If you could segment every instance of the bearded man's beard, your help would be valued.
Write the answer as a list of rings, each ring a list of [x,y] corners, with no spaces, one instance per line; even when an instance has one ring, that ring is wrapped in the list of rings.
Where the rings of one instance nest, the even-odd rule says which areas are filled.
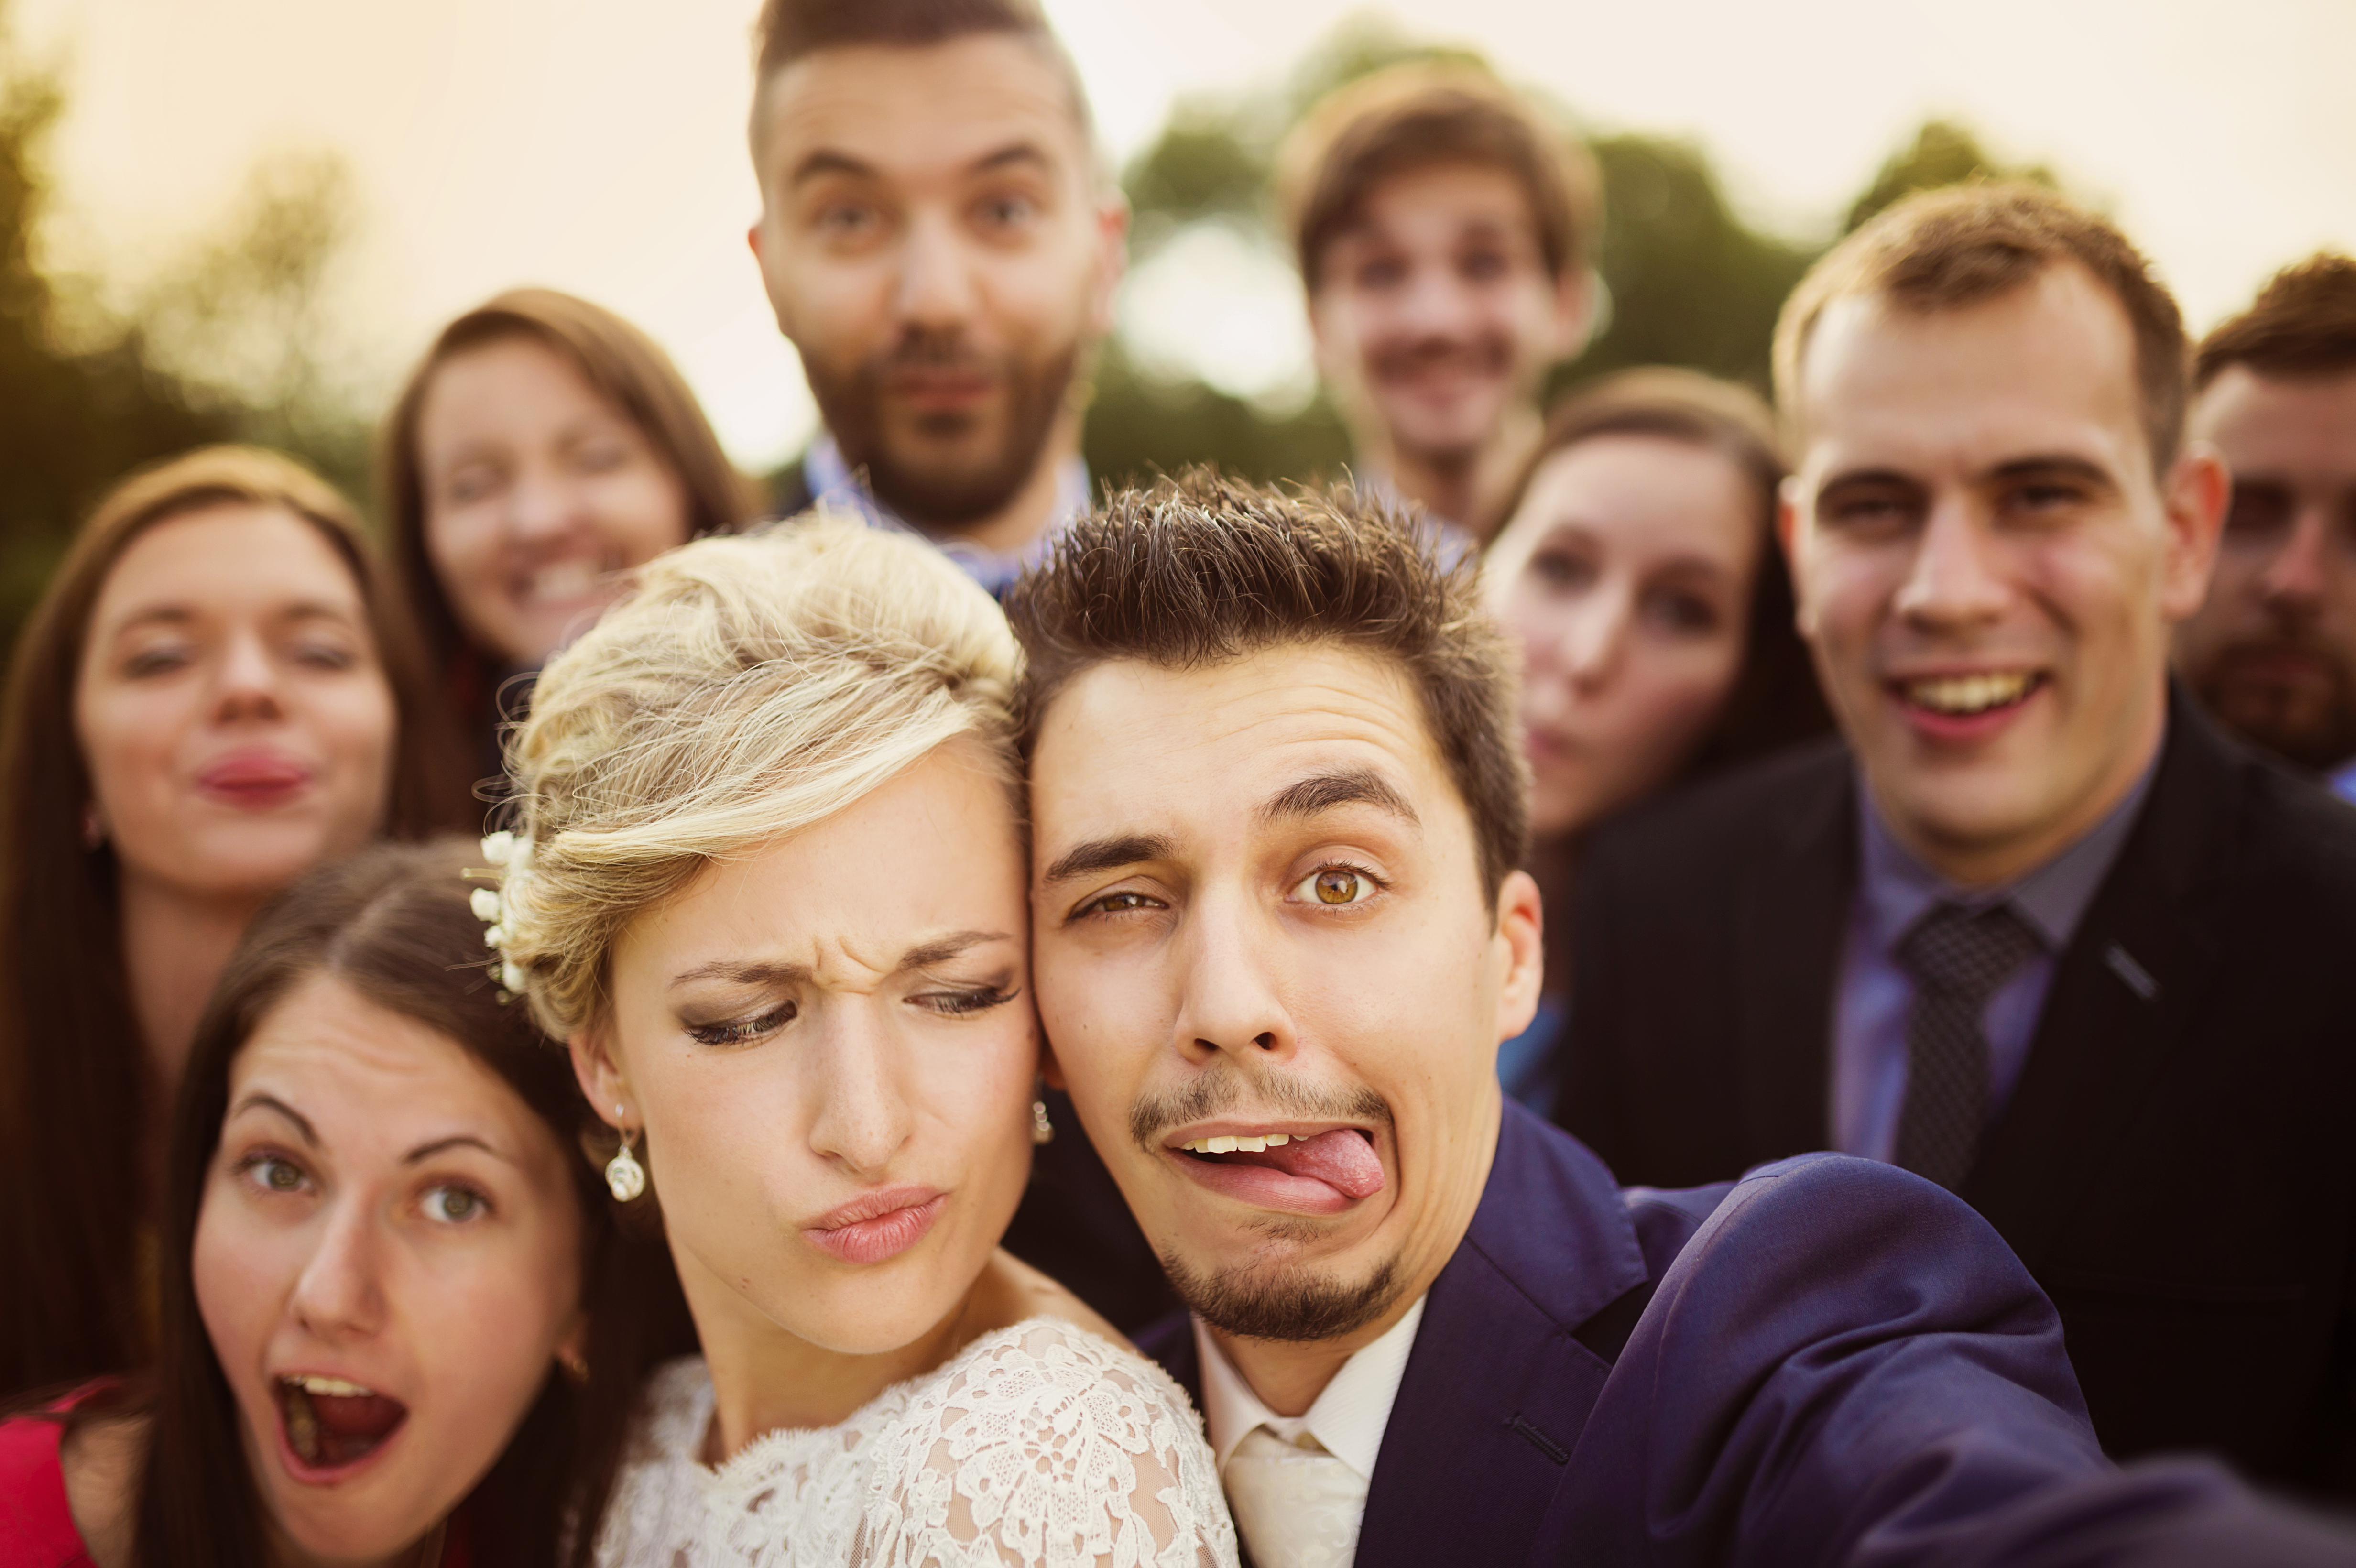
[[[2337,652],[2300,628],[2282,628],[2273,635],[2245,639],[2221,651],[2190,680],[2197,696],[2223,721],[2250,741],[2300,767],[2325,773],[2356,756],[2356,684]],[[2286,647],[2309,653],[2329,672],[2328,695],[2319,703],[2312,691],[2299,692],[2248,675],[2245,665]]]
[[[926,531],[956,532],[1001,510],[1031,478],[1066,400],[1080,350],[1076,342],[1043,361],[1027,363],[1012,354],[990,358],[971,351],[960,335],[910,330],[894,348],[840,376],[812,359],[805,367],[819,411],[851,470],[864,470],[874,499],[903,519]],[[992,449],[978,453],[958,450],[991,416],[983,412],[948,411],[917,415],[913,433],[884,417],[885,388],[895,375],[908,371],[986,375],[1003,388],[1001,437]]]

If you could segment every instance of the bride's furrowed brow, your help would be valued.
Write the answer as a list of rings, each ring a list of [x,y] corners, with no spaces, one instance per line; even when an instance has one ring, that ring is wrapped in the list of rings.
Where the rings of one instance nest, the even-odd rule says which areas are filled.
[[[902,956],[897,969],[902,972],[924,968],[950,961],[979,945],[1013,940],[1008,933],[969,931],[952,933],[910,946]]]
[[[720,980],[748,987],[805,984],[814,973],[808,965],[780,962],[718,960],[679,973],[669,982],[671,989],[706,981]]]

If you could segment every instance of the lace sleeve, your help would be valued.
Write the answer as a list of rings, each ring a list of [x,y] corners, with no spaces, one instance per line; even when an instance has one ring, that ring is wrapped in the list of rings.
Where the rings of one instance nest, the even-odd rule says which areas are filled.
[[[1071,1325],[1036,1318],[983,1339],[961,1355],[953,1372],[915,1402],[884,1442],[851,1559],[862,1568],[999,1568],[1002,1563],[1049,1564],[1056,1568],[1237,1568],[1237,1548],[1211,1456],[1184,1393],[1156,1366]]]

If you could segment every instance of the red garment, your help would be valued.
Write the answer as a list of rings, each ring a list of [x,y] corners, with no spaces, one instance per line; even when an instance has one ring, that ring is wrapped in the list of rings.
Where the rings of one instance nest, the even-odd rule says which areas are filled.
[[[26,1415],[0,1423],[0,1568],[95,1568],[71,1516],[59,1453],[65,1424],[51,1415]],[[52,1408],[61,1413],[91,1392],[87,1389]]]
[[[47,1414],[19,1416],[0,1423],[0,1568],[96,1568],[72,1518],[61,1467],[60,1445],[66,1424],[59,1417],[109,1384],[94,1383],[57,1403]],[[454,1520],[441,1557],[440,1568],[472,1568],[463,1518]]]

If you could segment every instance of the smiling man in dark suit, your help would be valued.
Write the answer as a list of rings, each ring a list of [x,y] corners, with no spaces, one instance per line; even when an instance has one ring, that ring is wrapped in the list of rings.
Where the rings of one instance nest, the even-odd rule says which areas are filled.
[[[1513,733],[1512,656],[1475,605],[1470,571],[1444,571],[1413,526],[1350,492],[1289,496],[1196,475],[1119,497],[1066,533],[1008,603],[1029,660],[1023,699],[1033,833],[1033,981],[1057,1075],[1192,1312],[1139,1336],[1198,1400],[1241,1538],[1258,1568],[1449,1563],[2039,1564],[2356,1562],[2356,1543],[2259,1505],[2214,1465],[2113,1469],[2086,1423],[2051,1307],[1986,1222],[1939,1187],[1881,1164],[1815,1155],[1698,1191],[1623,1191],[1587,1149],[1501,1095],[1494,1057],[1535,1009],[1541,944],[1537,890],[1523,870],[1526,786]]]
[[[2117,230],[2039,189],[1978,187],[1913,197],[1839,245],[1795,292],[1778,331],[1777,390],[1796,448],[1782,519],[1805,634],[1847,742],[1768,764],[1646,812],[1599,837],[1580,869],[1576,991],[1560,1116],[1626,1179],[1679,1184],[1729,1178],[1761,1161],[1824,1147],[1897,1163],[1959,1194],[2008,1241],[2057,1304],[2096,1428],[2114,1455],[2205,1447],[2270,1480],[2341,1498],[2356,1495],[2356,1379],[2349,1296],[2356,1190],[2356,813],[2225,741],[2169,683],[2169,632],[2202,602],[2226,497],[2226,475],[2209,448],[2182,449],[2186,344],[2176,307]]]

